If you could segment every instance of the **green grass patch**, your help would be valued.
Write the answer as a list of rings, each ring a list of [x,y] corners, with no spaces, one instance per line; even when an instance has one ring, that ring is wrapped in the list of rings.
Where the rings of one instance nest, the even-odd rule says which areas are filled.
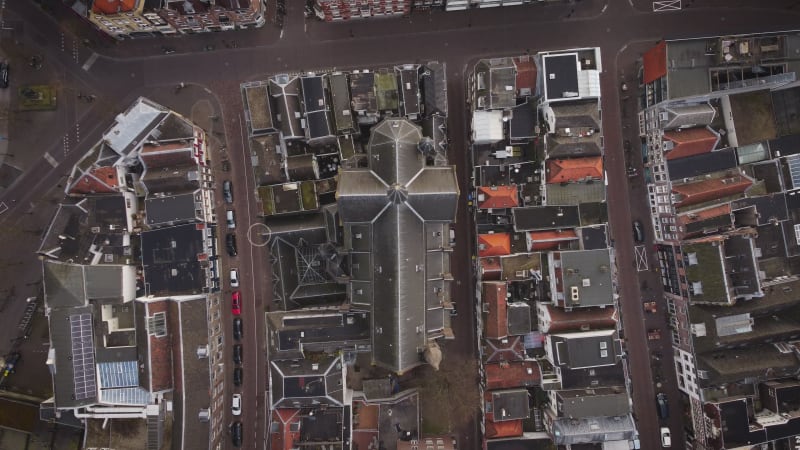
[[[318,203],[316,195],[316,191],[315,186],[313,181],[307,181],[302,183],[300,187],[301,193],[303,210],[309,211],[318,209]]]
[[[268,216],[275,214],[275,208],[273,194],[271,186],[262,186],[258,188],[258,194],[261,201],[263,213]]]
[[[18,92],[20,100],[19,109],[24,111],[43,110],[54,110],[57,106],[57,91],[54,86],[46,85],[32,85],[19,88]]]

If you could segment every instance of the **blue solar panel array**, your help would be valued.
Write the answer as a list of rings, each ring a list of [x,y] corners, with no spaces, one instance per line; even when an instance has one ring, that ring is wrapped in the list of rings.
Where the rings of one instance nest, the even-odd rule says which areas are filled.
[[[95,397],[97,393],[92,326],[92,314],[76,314],[70,316],[71,345],[72,353],[72,361],[74,380],[74,396],[76,400],[82,400]]]

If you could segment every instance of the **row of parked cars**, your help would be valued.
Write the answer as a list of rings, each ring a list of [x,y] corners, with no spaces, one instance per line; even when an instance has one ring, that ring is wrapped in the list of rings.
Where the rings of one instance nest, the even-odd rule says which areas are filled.
[[[230,268],[231,302],[231,310],[233,317],[233,337],[236,342],[233,346],[232,352],[234,365],[233,376],[233,383],[236,388],[241,387],[243,383],[243,348],[240,342],[243,337],[243,322],[240,316],[242,312],[242,296],[240,291],[236,289],[240,286],[238,268]],[[235,218],[235,213],[233,209],[226,209],[226,223],[228,231],[226,235],[226,249],[229,257],[236,257],[238,253],[236,239],[234,232],[236,227]],[[230,426],[230,431],[233,447],[241,447],[243,439],[243,423],[236,419]],[[231,410],[234,417],[242,416],[242,393],[233,393],[232,398]],[[223,185],[223,198],[226,205],[233,205],[233,188],[230,180],[224,180]]]

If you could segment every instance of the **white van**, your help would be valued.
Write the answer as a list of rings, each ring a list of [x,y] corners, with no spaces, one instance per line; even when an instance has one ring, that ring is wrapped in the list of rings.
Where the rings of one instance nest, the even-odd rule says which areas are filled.
[[[227,228],[230,229],[235,229],[236,225],[235,226],[234,211],[232,210],[227,210],[226,212],[226,216]]]

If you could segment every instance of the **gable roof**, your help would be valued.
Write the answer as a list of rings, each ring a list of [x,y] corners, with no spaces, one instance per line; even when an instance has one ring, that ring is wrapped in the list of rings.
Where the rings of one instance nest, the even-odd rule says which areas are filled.
[[[659,78],[664,77],[667,73],[667,48],[666,41],[661,41],[643,55],[644,64],[644,83],[647,84],[652,82]]]
[[[730,177],[708,179],[704,179],[700,181],[677,185],[673,185],[672,192],[680,196],[674,206],[679,207],[697,204],[738,194],[742,194],[753,184],[751,180],[742,175],[737,175]]]
[[[691,129],[673,130],[664,132],[664,139],[674,144],[673,148],[666,153],[666,159],[671,160],[706,153],[712,151],[715,147],[719,139],[717,134],[707,128],[689,128]]]
[[[92,12],[96,14],[113,15],[123,12],[132,11],[136,6],[137,0],[95,0],[92,4]]]
[[[518,189],[516,185],[508,186],[482,186],[478,187],[478,207],[482,209],[515,207],[519,206],[519,200]],[[483,195],[483,200],[480,199]]]
[[[575,229],[559,229],[557,230],[532,231],[527,233],[527,245],[529,251],[533,251],[558,248],[560,242],[577,240],[578,236]]]
[[[486,364],[484,367],[486,376],[487,390],[510,388],[529,387],[539,386],[541,379],[541,370],[539,364],[534,361],[519,361],[517,362],[507,362],[496,364]]]
[[[488,306],[488,315],[486,321],[486,337],[492,339],[500,339],[508,336],[507,315],[507,286],[506,282],[483,282],[483,300]]]
[[[478,237],[479,257],[496,256],[500,256],[509,255],[511,252],[511,241],[509,233],[495,233],[491,234],[480,234]]]
[[[114,166],[100,167],[92,166],[81,174],[72,185],[67,187],[69,195],[94,194],[98,194],[117,193],[117,188],[119,185],[117,170]]]
[[[603,179],[603,162],[601,156],[596,157],[565,159],[551,159],[546,161],[547,179],[547,183],[558,183],[563,182],[578,181],[586,179]]]
[[[544,333],[556,333],[568,331],[577,331],[589,329],[606,329],[613,328],[616,324],[618,317],[616,308],[612,306],[597,308],[576,308],[569,312],[550,304],[538,304],[538,314],[540,321],[540,331]]]

